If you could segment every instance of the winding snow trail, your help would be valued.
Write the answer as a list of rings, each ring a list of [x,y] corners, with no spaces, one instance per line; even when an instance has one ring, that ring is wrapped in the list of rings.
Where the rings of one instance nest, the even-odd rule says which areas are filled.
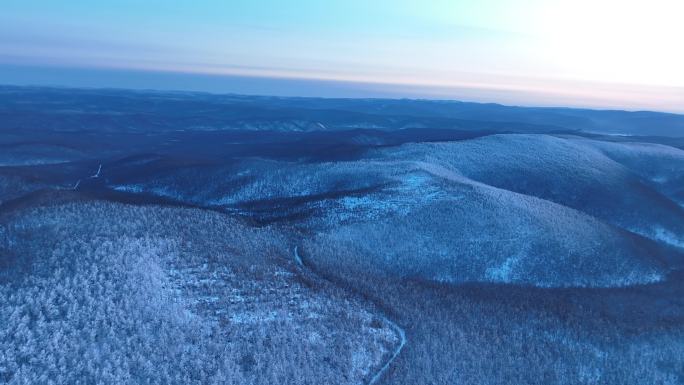
[[[303,263],[301,257],[298,253],[298,248],[296,245],[294,248],[294,258],[296,263],[300,268],[304,268]]]
[[[92,175],[87,178],[94,179],[99,178],[101,174],[102,169],[102,165],[100,162],[98,169],[95,174]],[[75,184],[71,187],[71,190],[76,191],[79,187],[82,181],[82,179],[78,179]]]
[[[102,168],[102,164],[99,164],[99,166],[97,172],[93,175],[90,176],[90,178],[99,178],[101,173]]]
[[[398,356],[404,347],[407,342],[405,331],[395,323],[383,315],[381,315],[382,319],[388,324],[399,334],[400,338],[400,343],[399,345],[392,354],[392,355],[382,367],[376,372],[368,383],[368,385],[374,385],[378,383],[390,366],[395,360]],[[295,246],[293,255],[295,263],[302,269],[306,268],[305,267],[302,259],[298,252],[298,246]]]
[[[391,325],[392,328],[399,334],[400,338],[400,343],[399,345],[390,358],[384,365],[372,378],[367,385],[373,385],[377,383],[382,377],[389,367],[394,361],[402,350],[407,341],[405,331],[401,328],[395,323],[384,316],[383,317],[384,321]]]

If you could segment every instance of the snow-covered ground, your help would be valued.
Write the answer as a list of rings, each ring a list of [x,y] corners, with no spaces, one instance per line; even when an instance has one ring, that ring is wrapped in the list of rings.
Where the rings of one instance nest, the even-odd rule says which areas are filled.
[[[48,377],[61,384],[92,380],[103,383],[236,383],[270,384],[275,383],[365,383],[401,342],[392,324],[376,315],[368,304],[316,280],[303,280],[279,252],[288,253],[286,237],[275,229],[255,229],[225,215],[190,209],[145,208],[105,203],[80,203],[16,212],[0,226],[0,249],[27,258],[30,270],[3,277],[0,293],[5,300],[0,315],[4,326],[0,332],[0,377],[12,384],[37,383]]]

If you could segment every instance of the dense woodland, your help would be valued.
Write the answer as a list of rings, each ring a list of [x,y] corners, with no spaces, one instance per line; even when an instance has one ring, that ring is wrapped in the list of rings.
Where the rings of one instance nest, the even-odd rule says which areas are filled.
[[[10,384],[111,384],[130,383],[153,384],[263,384],[282,383],[317,384],[321,381],[354,384],[364,381],[399,341],[395,331],[379,317],[373,315],[373,308],[333,287],[298,277],[295,267],[285,259],[290,251],[286,240],[272,229],[251,229],[223,215],[197,210],[170,209],[84,202],[14,213],[2,222],[2,250],[28,260],[24,271],[5,272],[0,290],[5,301],[0,313],[3,327],[0,333],[0,378]]]
[[[684,142],[677,130],[684,121],[676,115],[561,109],[533,109],[451,102],[277,98],[200,94],[0,87],[0,362],[0,383],[15,384],[483,384],[536,384],[679,385],[684,381]]]

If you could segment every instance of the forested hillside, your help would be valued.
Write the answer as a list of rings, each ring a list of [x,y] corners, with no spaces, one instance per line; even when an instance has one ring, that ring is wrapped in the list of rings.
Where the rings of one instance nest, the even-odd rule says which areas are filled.
[[[206,94],[2,87],[0,96],[0,383],[15,384],[564,384],[683,384],[684,376],[684,147],[681,116],[653,113],[527,108],[417,100],[278,98]]]

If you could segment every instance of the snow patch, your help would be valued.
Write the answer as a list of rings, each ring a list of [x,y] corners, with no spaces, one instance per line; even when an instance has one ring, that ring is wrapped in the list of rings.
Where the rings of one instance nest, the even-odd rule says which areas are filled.
[[[144,189],[142,185],[119,185],[111,187],[116,191],[132,193],[141,193],[145,190]]]
[[[493,281],[506,282],[510,282],[513,270],[520,260],[522,256],[518,255],[514,255],[507,258],[501,265],[494,267],[487,268],[486,272],[486,276]]]
[[[654,235],[655,239],[673,246],[680,248],[684,248],[684,240],[671,232],[666,230],[662,228],[657,228]]]

